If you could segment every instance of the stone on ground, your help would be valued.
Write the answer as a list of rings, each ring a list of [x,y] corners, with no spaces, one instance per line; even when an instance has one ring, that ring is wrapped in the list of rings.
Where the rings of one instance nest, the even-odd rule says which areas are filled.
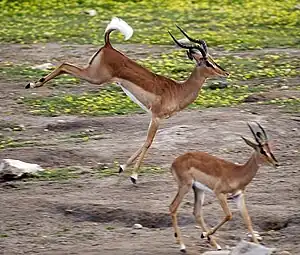
[[[33,164],[24,162],[19,160],[11,159],[4,159],[0,160],[0,181],[7,181],[17,179],[24,177],[24,175],[33,174],[39,171],[45,171],[42,167],[37,164]]]

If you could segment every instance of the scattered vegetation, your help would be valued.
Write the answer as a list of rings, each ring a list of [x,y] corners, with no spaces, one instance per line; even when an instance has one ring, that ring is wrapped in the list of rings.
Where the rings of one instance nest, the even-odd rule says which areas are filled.
[[[31,176],[32,179],[45,180],[65,180],[74,178],[78,178],[80,174],[79,169],[74,167],[69,167],[65,168],[62,168],[48,169],[44,171],[39,172]]]
[[[210,46],[219,47],[232,50],[239,49],[248,49],[285,46],[299,47],[300,29],[300,11],[296,0],[275,1],[271,0],[261,0],[245,1],[241,0],[229,1],[214,0],[192,1],[193,0],[183,1],[175,0],[171,1],[147,0],[124,0],[120,1],[106,0],[102,1],[92,0],[72,0],[66,1],[46,0],[26,0],[20,1],[0,0],[0,42],[30,43],[43,42],[75,42],[83,44],[88,43],[100,45],[103,41],[103,31],[112,16],[117,16],[123,18],[134,28],[135,34],[129,43],[164,44],[173,44],[167,32],[171,29],[177,37],[179,34],[174,25],[179,24],[192,35],[208,41]],[[91,16],[84,12],[90,9],[97,10],[97,15]],[[114,35],[114,41],[123,41],[121,35]]]
[[[264,103],[268,104],[272,104],[277,105],[285,109],[285,111],[297,113],[300,113],[300,98],[295,98],[283,99],[277,98],[279,99],[274,99]]]
[[[98,168],[94,168],[93,170],[97,178],[103,178],[113,176],[117,176],[119,175],[118,170],[119,172],[119,165],[116,161],[115,164],[112,166],[102,166]],[[140,170],[139,171],[140,175],[159,174],[166,172],[164,171],[166,170],[157,166],[141,166]],[[130,171],[126,171],[123,174],[130,176]]]
[[[103,90],[99,93],[87,93],[80,95],[68,95],[58,96],[36,99],[24,99],[23,102],[29,106],[31,114],[36,114],[50,116],[56,116],[64,114],[83,115],[118,115],[127,114],[133,112],[142,112],[138,105],[133,102],[122,92],[116,89],[110,90]],[[261,88],[251,88],[247,86],[241,86],[239,87],[231,87],[221,90],[220,89],[212,90],[208,89],[202,90],[202,92],[196,100],[190,107],[195,108],[219,107],[236,105],[243,102],[244,98],[248,96],[253,91],[259,90]]]
[[[235,56],[229,56],[217,58],[218,63],[228,70],[230,70],[231,76],[225,81],[220,79],[208,81],[208,84],[217,83],[225,83],[226,88],[221,90],[211,90],[206,87],[192,106],[192,108],[202,107],[215,107],[236,105],[243,102],[244,98],[257,91],[265,90],[282,85],[282,81],[274,81],[266,87],[261,80],[258,86],[249,86],[246,84],[252,84],[252,79],[286,78],[300,75],[300,59],[286,53],[284,54],[266,54],[262,56],[247,56],[243,57]],[[24,103],[30,107],[30,112],[34,114],[40,114],[50,116],[55,116],[63,114],[102,115],[126,114],[133,112],[142,112],[142,110],[135,104],[116,86],[108,86],[97,93],[73,94],[61,94],[48,97],[38,98],[23,98],[19,103]],[[139,60],[139,62],[156,73],[168,76],[174,79],[181,80],[185,79],[193,67],[193,65],[186,57],[184,51],[175,51],[171,53]],[[15,66],[7,65],[0,67],[0,73],[6,79],[17,76],[28,79],[36,80],[46,74],[41,71],[32,69],[27,66]],[[55,84],[64,83],[76,84],[79,80],[69,76],[64,76],[53,80]],[[243,82],[243,86],[237,85]],[[23,73],[19,70],[25,70]]]
[[[34,141],[26,141],[10,137],[0,137],[0,149],[11,148],[22,147],[33,146],[37,143]]]

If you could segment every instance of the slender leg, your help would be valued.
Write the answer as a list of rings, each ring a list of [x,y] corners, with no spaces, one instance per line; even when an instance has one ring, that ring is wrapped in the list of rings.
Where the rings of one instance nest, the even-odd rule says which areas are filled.
[[[25,88],[27,89],[30,88],[40,87],[44,85],[45,83],[58,76],[62,74],[68,74],[78,78],[79,78],[89,81],[87,82],[95,83],[95,81],[92,76],[89,70],[91,66],[89,66],[86,68],[81,68],[71,64],[67,63],[63,63],[49,74],[45,77],[43,77],[38,81],[34,83],[28,83]]]
[[[236,201],[237,206],[241,213],[248,230],[251,233],[253,242],[258,243],[259,243],[257,238],[260,237],[259,235],[255,233],[253,229],[251,220],[249,215],[248,212],[245,201],[244,193],[240,193],[238,197],[235,198],[235,203]]]
[[[209,230],[209,229],[204,221],[202,213],[202,208],[204,201],[205,194],[204,191],[195,187],[193,187],[194,195],[194,211],[193,213],[195,217],[196,221],[201,227],[203,231],[203,232],[207,233]],[[214,237],[210,236],[208,239],[211,245],[219,250],[221,250],[221,246],[215,241]]]
[[[138,175],[138,171],[140,166],[147,151],[151,145],[158,129],[159,123],[159,118],[152,118],[149,126],[148,131],[147,137],[145,143],[129,158],[125,165],[121,165],[119,171],[119,173],[125,170],[127,166],[131,165],[133,161],[137,159],[138,155],[139,157],[135,165],[131,175],[131,181],[135,184],[137,180]]]
[[[219,200],[221,206],[226,216],[224,218],[219,224],[209,231],[206,234],[207,237],[213,234],[224,224],[232,218],[232,214],[228,206],[227,199],[227,194],[219,193],[220,194],[216,194],[216,195]]]
[[[186,248],[182,240],[180,229],[179,230],[177,219],[177,210],[185,195],[187,194],[191,187],[191,184],[190,184],[180,187],[174,199],[169,208],[172,220],[172,224],[174,229],[174,235],[176,239],[176,242],[180,244],[180,251],[182,252],[186,252]]]

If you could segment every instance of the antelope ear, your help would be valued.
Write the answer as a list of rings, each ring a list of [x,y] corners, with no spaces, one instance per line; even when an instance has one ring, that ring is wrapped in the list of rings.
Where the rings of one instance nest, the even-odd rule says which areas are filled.
[[[257,149],[258,145],[251,141],[247,139],[242,136],[241,137],[246,143],[246,144],[255,149]]]

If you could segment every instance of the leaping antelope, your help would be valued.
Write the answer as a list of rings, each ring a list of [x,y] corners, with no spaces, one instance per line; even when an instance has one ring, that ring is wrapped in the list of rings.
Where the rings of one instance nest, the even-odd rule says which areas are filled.
[[[126,164],[120,166],[119,172],[121,173],[137,159],[131,175],[131,182],[136,183],[138,175],[138,171],[142,161],[154,138],[161,120],[169,117],[175,113],[185,108],[196,99],[200,90],[206,79],[215,76],[228,76],[228,73],[218,65],[214,61],[207,51],[207,47],[205,41],[192,39],[181,29],[178,27],[183,34],[195,45],[186,45],[176,40],[170,32],[170,34],[178,46],[187,50],[188,57],[196,63],[196,66],[186,81],[182,82],[178,82],[171,79],[154,73],[148,70],[127,57],[112,47],[109,37],[111,32],[117,30],[123,34],[126,40],[132,36],[133,30],[126,22],[118,18],[113,18],[106,28],[104,37],[105,39],[105,45],[96,52],[91,58],[88,64],[83,68],[67,63],[62,64],[49,74],[38,81],[27,84],[25,88],[30,88],[41,87],[47,82],[59,75],[64,74],[69,74],[87,81],[93,84],[102,85],[109,82],[116,82],[130,98],[142,108],[151,114],[151,121],[149,126],[146,140],[142,146],[127,160]]]
[[[252,147],[254,151],[246,163],[241,165],[229,162],[204,152],[189,152],[176,158],[172,164],[171,171],[178,185],[178,191],[174,199],[169,208],[175,233],[175,237],[180,245],[180,250],[184,252],[186,249],[181,237],[180,231],[177,224],[177,210],[184,197],[192,188],[194,192],[194,209],[193,213],[197,222],[204,231],[200,237],[207,238],[211,245],[221,250],[221,248],[212,236],[221,226],[232,218],[232,214],[227,203],[227,196],[230,194],[235,201],[241,213],[245,223],[251,235],[254,242],[258,244],[258,239],[259,235],[253,230],[251,220],[246,207],[244,195],[246,186],[249,184],[256,174],[260,166],[266,162],[277,168],[278,162],[274,156],[269,146],[267,134],[261,125],[257,123],[259,129],[256,133],[249,123],[247,123],[255,139],[256,143],[242,137],[246,144]],[[202,210],[205,192],[214,193],[218,200],[226,216],[221,222],[211,229],[207,227],[203,219]]]

